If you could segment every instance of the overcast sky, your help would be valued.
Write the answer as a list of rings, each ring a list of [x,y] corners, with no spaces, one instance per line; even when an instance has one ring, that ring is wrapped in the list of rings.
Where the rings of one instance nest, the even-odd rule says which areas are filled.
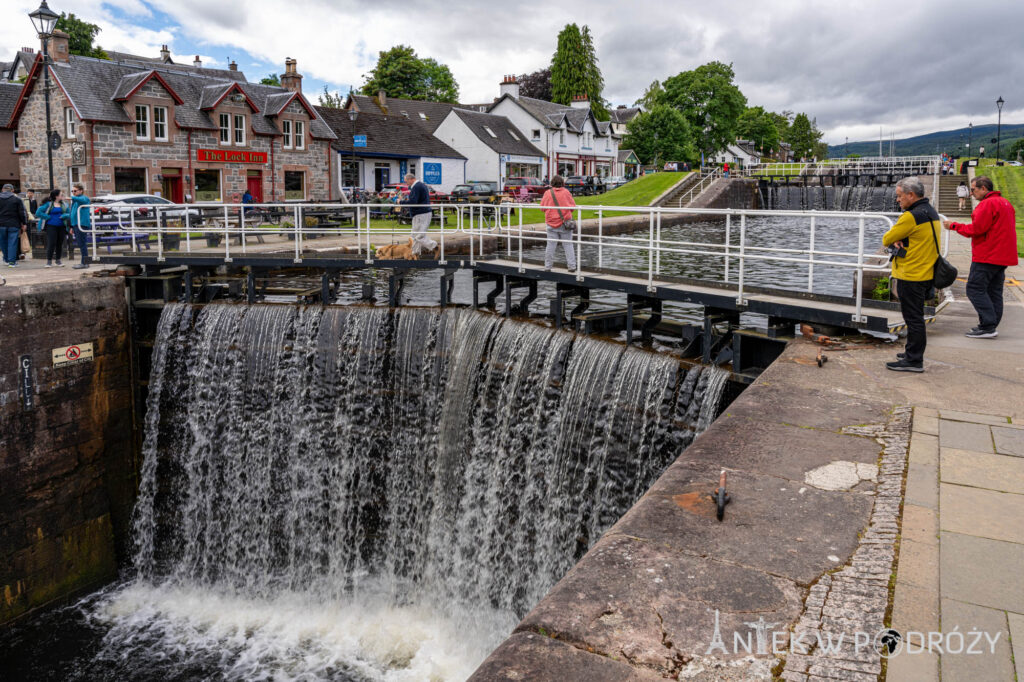
[[[403,42],[449,66],[460,86],[461,102],[487,102],[496,96],[502,74],[530,72],[549,64],[559,30],[569,21],[591,26],[605,83],[604,97],[614,104],[632,104],[649,84],[714,59],[733,64],[739,85],[750,105],[805,113],[815,118],[829,143],[877,139],[880,126],[886,139],[997,121],[995,99],[1004,97],[1003,121],[1024,124],[1024,2],[969,3],[946,0],[879,2],[873,0],[687,3],[592,1],[567,5],[469,2],[465,0],[343,2],[304,0],[52,0],[51,9],[73,13],[102,27],[97,43],[108,49],[158,57],[160,44],[169,44],[176,60],[189,62],[199,53],[206,64],[223,67],[233,58],[251,81],[282,70],[286,56],[296,58],[307,96],[314,98],[324,85],[346,94],[350,85],[359,86],[381,51]],[[37,43],[27,14],[38,6],[38,0],[5,0],[5,19],[0,28],[0,61],[9,60],[17,48]]]

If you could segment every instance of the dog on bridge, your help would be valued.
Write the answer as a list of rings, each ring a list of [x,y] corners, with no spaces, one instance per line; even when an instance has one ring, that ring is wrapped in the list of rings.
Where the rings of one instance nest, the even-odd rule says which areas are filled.
[[[376,249],[375,258],[385,260],[407,260],[432,259],[436,260],[439,256],[440,250],[437,246],[431,251],[417,254],[414,250],[414,240],[410,237],[407,244],[389,244]]]

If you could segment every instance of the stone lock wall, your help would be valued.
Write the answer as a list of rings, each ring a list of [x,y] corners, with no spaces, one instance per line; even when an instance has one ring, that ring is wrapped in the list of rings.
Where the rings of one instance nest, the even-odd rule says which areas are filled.
[[[0,287],[0,625],[31,610],[116,578],[119,555],[124,558],[136,485],[136,471],[133,439],[129,331],[123,278],[101,278],[14,287]],[[53,366],[52,349],[88,342],[94,343],[94,359],[67,366]],[[21,357],[30,356],[31,408],[25,408]]]

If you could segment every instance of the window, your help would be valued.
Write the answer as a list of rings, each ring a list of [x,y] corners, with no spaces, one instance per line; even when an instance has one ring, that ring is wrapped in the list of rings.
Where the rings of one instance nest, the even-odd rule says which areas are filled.
[[[497,137],[495,133],[487,126],[483,126],[484,130],[492,137],[495,138]]]
[[[533,129],[532,132],[532,140],[537,141],[541,140],[540,139],[541,133],[539,129]]]
[[[427,118],[424,112],[419,112],[419,116],[421,120],[427,120]]]
[[[341,173],[343,187],[361,187],[360,174],[360,163],[356,161],[343,161]]]
[[[283,141],[283,149],[292,149],[292,135],[291,120],[283,120],[281,124],[282,125]]]
[[[410,162],[408,165],[408,171],[406,172],[416,175],[416,173],[417,167],[415,162]],[[402,181],[404,181],[404,178],[402,178]]]
[[[219,115],[220,143],[222,145],[229,145],[231,140],[230,121],[230,115],[223,113]]]
[[[236,114],[234,117],[234,144],[240,146],[245,145],[246,138],[245,133],[245,116]]]
[[[68,168],[68,187],[71,188],[77,183],[82,183],[81,174],[81,167],[72,166]]]
[[[136,140],[147,140],[150,138],[149,129],[149,108],[144,105],[135,105],[136,123]]]
[[[197,169],[195,172],[195,194],[196,201],[205,202],[216,202],[220,201],[221,194],[220,189],[220,172],[217,170],[211,170]]]
[[[167,122],[167,107],[153,106],[153,132],[154,140],[161,141],[168,141]]]
[[[295,149],[305,149],[304,123],[302,121],[294,121],[294,145]]]
[[[114,193],[146,193],[146,173],[144,168],[115,167],[114,172]]]
[[[517,141],[520,141],[520,139],[515,133],[515,132],[510,129],[508,131],[511,136]]]
[[[67,107],[64,109],[65,117],[65,137],[68,139],[76,139],[76,128],[77,128],[74,111],[71,107]]]
[[[19,151],[19,133],[16,128],[13,132],[13,151]]]
[[[565,133],[564,129],[560,129],[559,132],[559,143],[563,145],[565,144]]]
[[[304,172],[300,171],[284,171],[285,200],[300,200],[305,199],[304,182]]]

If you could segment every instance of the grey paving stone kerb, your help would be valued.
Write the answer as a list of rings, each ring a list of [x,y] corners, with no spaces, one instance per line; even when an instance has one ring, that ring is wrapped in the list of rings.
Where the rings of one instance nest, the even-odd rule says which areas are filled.
[[[849,564],[834,573],[824,575],[810,590],[803,615],[793,629],[793,650],[787,656],[781,679],[797,682],[820,678],[848,680],[877,680],[881,672],[881,658],[872,646],[856,646],[855,633],[868,633],[872,637],[883,628],[889,599],[888,585],[895,558],[895,544],[898,536],[902,487],[906,465],[912,412],[910,407],[897,407],[887,424],[843,428],[844,433],[874,437],[883,446],[876,498],[870,521]],[[843,646],[826,647],[818,646],[819,641],[836,643],[842,634]],[[807,643],[806,653],[799,654],[795,642]]]

